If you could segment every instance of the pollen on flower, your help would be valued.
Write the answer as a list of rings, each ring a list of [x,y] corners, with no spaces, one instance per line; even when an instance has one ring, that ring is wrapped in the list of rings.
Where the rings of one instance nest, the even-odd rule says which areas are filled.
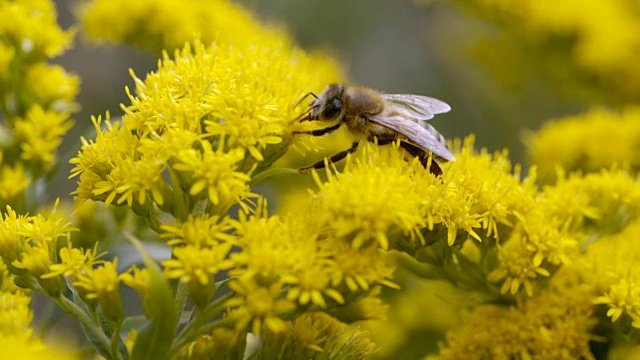
[[[211,247],[207,247],[201,248],[191,245],[179,247],[174,247],[173,252],[174,258],[163,262],[165,277],[170,279],[179,278],[186,283],[193,282],[202,286],[208,286],[213,280],[213,276],[220,271],[229,269],[234,264],[227,257],[233,245],[224,243]]]
[[[240,162],[244,159],[244,154],[239,150],[225,153],[220,150],[214,151],[209,142],[203,141],[201,151],[190,149],[179,151],[176,157],[176,162],[172,167],[177,171],[184,174],[184,183],[189,185],[189,195],[194,196],[203,195],[215,205],[221,205],[225,208],[231,204],[241,201],[251,196],[248,183],[250,179],[249,175],[239,171]]]
[[[213,246],[222,241],[232,241],[236,238],[227,233],[232,228],[229,217],[210,216],[194,216],[190,215],[187,220],[183,222],[179,222],[175,225],[163,225],[161,228],[167,232],[161,235],[162,238],[168,239],[167,244],[171,246],[180,245],[191,245],[198,248],[208,246]]]
[[[282,284],[275,283],[266,287],[261,286],[251,281],[244,281],[241,279],[230,282],[230,287],[238,294],[226,302],[226,306],[230,309],[229,318],[236,320],[235,329],[241,330],[249,326],[251,332],[257,335],[261,334],[264,328],[276,333],[279,333],[285,330],[287,323],[277,315],[284,315],[295,310],[295,304],[288,300],[279,298],[282,291]]]

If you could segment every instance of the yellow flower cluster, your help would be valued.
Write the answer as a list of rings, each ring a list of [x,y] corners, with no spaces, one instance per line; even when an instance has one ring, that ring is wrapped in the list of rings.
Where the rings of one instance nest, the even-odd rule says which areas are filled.
[[[558,167],[570,172],[575,171],[595,172],[601,169],[607,169],[613,166],[628,166],[636,172],[640,167],[640,108],[634,106],[625,109],[619,113],[600,109],[595,109],[589,112],[582,114],[549,121],[538,131],[530,137],[528,142],[530,161],[538,167],[540,178],[549,182],[555,178]]]
[[[366,333],[356,328],[350,328],[346,325],[323,313],[307,313],[295,319],[294,323],[287,324],[286,331],[279,333],[269,332],[265,333],[265,342],[269,345],[262,348],[257,355],[266,354],[281,354],[283,358],[292,359],[306,359],[311,358],[321,360],[337,359],[344,360],[368,358],[377,351],[375,344],[371,343]]]
[[[636,290],[639,279],[636,269],[638,265],[637,237],[639,233],[640,184],[624,171],[605,171],[595,174],[562,176],[556,185],[545,187],[537,199],[547,217],[564,235],[560,239],[549,234],[543,235],[548,246],[565,247],[564,258],[554,265],[564,264],[554,273],[543,275],[551,277],[540,291],[510,307],[498,306],[482,306],[475,308],[462,327],[451,331],[447,337],[448,346],[442,349],[440,358],[467,358],[471,359],[494,358],[507,358],[524,354],[530,358],[562,358],[564,353],[589,359],[594,357],[589,348],[589,341],[605,341],[601,332],[593,331],[601,326],[614,327],[615,331],[625,335],[632,344],[638,341],[637,330],[640,326],[640,293]],[[544,323],[545,336],[534,336],[539,323]],[[533,253],[538,249],[529,245],[519,250]],[[499,270],[512,261],[503,256]],[[527,232],[532,233],[534,223],[526,222]],[[565,339],[563,344],[554,342],[560,335]],[[503,247],[509,248],[510,239]],[[606,313],[609,319],[599,315]]]
[[[197,39],[208,45],[215,42],[224,46],[230,44],[236,47],[245,47],[262,42],[261,36],[266,33],[276,34],[278,30],[266,27],[240,6],[225,0],[201,0],[179,1],[164,0],[156,1],[149,0],[135,1],[118,0],[114,1],[104,0],[95,0],[86,4],[82,10],[82,25],[88,37],[98,41],[102,40],[133,45],[159,53],[164,50],[171,50],[182,47],[185,41]],[[103,26],[110,23],[114,26]]]
[[[55,9],[51,1],[43,0],[19,1],[0,1],[0,17],[4,19],[0,25],[0,109],[4,121],[0,126],[0,170],[0,206],[11,204],[18,209],[27,208],[34,208],[34,204],[26,203],[24,193],[28,192],[29,186],[54,169],[56,162],[55,153],[61,142],[61,138],[70,128],[72,123],[69,119],[70,112],[76,110],[73,100],[78,91],[79,79],[75,76],[69,74],[59,66],[47,64],[48,59],[61,53],[69,46],[73,37],[73,31],[64,31],[57,26]]]
[[[183,219],[202,201],[208,202],[207,213],[224,215],[230,206],[252,197],[249,186],[251,176],[266,168],[284,153],[292,142],[291,132],[297,111],[294,106],[299,97],[310,89],[316,89],[337,77],[337,70],[322,58],[310,56],[295,48],[284,38],[265,34],[260,45],[241,50],[223,45],[204,46],[200,42],[176,52],[174,60],[165,55],[157,72],[148,75],[145,81],[136,78],[136,96],[130,95],[131,105],[126,107],[122,121],[114,124],[107,118],[105,130],[101,118],[93,120],[99,135],[95,141],[87,141],[76,158],[71,161],[76,165],[72,175],[80,175],[77,197],[131,206],[139,215],[149,216],[154,204],[161,210]]]
[[[77,359],[78,357],[61,349],[50,348],[34,335],[32,326],[33,312],[30,307],[31,298],[28,291],[20,287],[28,287],[35,280],[52,291],[55,286],[45,280],[36,278],[48,271],[49,255],[47,249],[56,238],[69,230],[61,221],[55,220],[55,215],[47,219],[43,217],[31,218],[19,217],[9,207],[6,214],[0,218],[0,237],[2,244],[0,263],[0,345],[3,349],[3,356],[13,359]],[[11,260],[11,254],[18,255],[18,259]]]
[[[512,307],[493,305],[482,305],[475,308],[472,313],[466,316],[463,327],[449,333],[447,337],[448,346],[440,351],[440,355],[427,357],[427,359],[543,359],[595,359],[590,350],[589,341],[602,340],[590,331],[598,323],[594,315],[592,300],[595,293],[592,285],[592,276],[587,272],[565,270],[557,273],[552,279],[547,289],[531,299]]]
[[[552,74],[556,83],[565,82],[557,87],[577,85],[597,94],[598,98],[618,102],[622,99],[638,100],[638,91],[640,87],[640,75],[635,64],[639,61],[640,39],[640,15],[634,11],[636,4],[634,0],[591,1],[561,0],[557,1],[545,0],[524,3],[516,0],[476,0],[469,2],[460,2],[491,21],[499,24],[504,31],[501,35],[503,43],[497,46],[495,42],[483,44],[482,48],[491,50],[484,53],[491,57],[493,69],[500,62],[507,67],[511,63],[510,76],[530,65],[544,67],[534,72],[536,77]],[[543,57],[537,57],[539,53],[544,53]],[[541,47],[546,51],[538,51]]]

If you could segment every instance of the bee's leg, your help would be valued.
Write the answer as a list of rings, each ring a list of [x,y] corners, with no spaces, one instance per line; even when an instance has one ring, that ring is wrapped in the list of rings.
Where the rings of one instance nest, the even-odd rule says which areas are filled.
[[[325,128],[306,131],[294,131],[293,133],[294,135],[301,134],[305,134],[315,136],[320,136],[331,133],[332,132],[338,129],[342,124],[343,123],[339,123],[332,126]]]
[[[443,170],[433,157],[430,164],[429,163],[429,153],[412,144],[405,141],[401,141],[400,146],[404,149],[410,154],[415,157],[418,157],[423,167],[427,168],[429,166],[429,170],[432,174],[436,176],[440,176],[443,174]]]
[[[387,145],[391,143],[397,139],[394,138],[381,138],[383,139],[372,137],[368,137],[367,140],[380,146]]]
[[[334,163],[339,161],[345,158],[349,154],[354,152],[357,148],[359,142],[354,142],[350,148],[335,154],[328,158],[328,163]],[[323,159],[310,166],[304,167],[299,169],[299,173],[306,173],[312,169],[320,169],[325,167],[325,160]]]

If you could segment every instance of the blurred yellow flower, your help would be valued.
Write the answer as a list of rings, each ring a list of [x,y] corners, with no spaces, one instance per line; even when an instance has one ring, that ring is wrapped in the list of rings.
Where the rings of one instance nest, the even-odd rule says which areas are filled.
[[[629,166],[634,170],[640,169],[640,108],[632,106],[618,113],[601,109],[595,109],[583,114],[576,115],[550,121],[544,124],[540,130],[530,136],[528,140],[529,154],[531,160],[538,168],[541,179],[550,182],[555,180],[559,166],[569,172],[578,171],[595,172],[601,169],[608,169],[615,165],[622,166]]]

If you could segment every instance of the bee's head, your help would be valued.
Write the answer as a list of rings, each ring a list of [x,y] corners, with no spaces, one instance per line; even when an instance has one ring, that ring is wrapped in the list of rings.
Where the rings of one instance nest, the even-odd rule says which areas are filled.
[[[343,86],[336,84],[331,84],[326,86],[322,93],[312,102],[309,114],[309,120],[328,121],[334,120],[338,118],[342,111],[342,102]]]

